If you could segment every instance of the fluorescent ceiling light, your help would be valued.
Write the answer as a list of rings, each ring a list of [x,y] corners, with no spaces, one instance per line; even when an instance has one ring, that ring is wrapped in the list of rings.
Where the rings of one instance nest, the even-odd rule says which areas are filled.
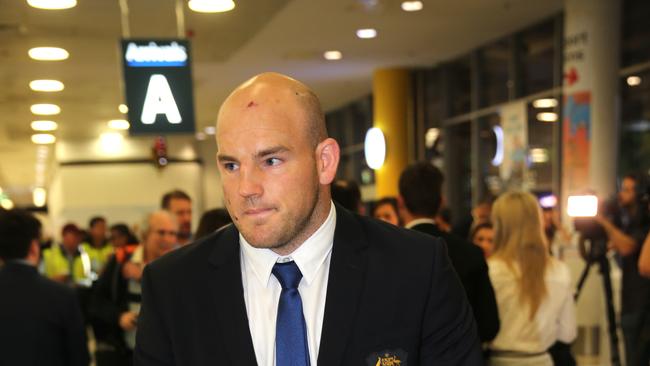
[[[33,189],[33,202],[36,207],[41,207],[45,206],[46,202],[46,198],[47,194],[45,189],[41,187],[37,187]]]
[[[100,135],[100,143],[101,149],[104,153],[109,154],[116,154],[121,151],[123,141],[123,137],[120,133],[114,132],[107,132]]]
[[[358,37],[362,39],[371,39],[376,37],[377,36],[377,32],[376,30],[371,28],[366,28],[368,29],[360,29],[356,31],[357,38]]]
[[[332,50],[324,52],[324,55],[323,55],[326,60],[340,60],[342,57],[342,53],[339,51],[335,50]]]
[[[37,47],[29,50],[28,53],[30,57],[35,60],[46,61],[55,61],[64,60],[69,57],[69,53],[65,49],[56,47]]]
[[[36,120],[38,121],[33,121],[31,124],[31,128],[36,131],[53,131],[57,129],[58,128],[58,124],[56,122],[48,120]]]
[[[77,0],[27,0],[27,3],[34,8],[50,10],[58,10],[67,9],[77,6]]]
[[[541,112],[543,113],[538,113],[536,117],[539,121],[546,122],[555,122],[559,119],[557,113],[551,112]]]
[[[55,115],[60,114],[61,110],[59,106],[54,104],[35,104],[30,107],[31,112],[36,115]]]
[[[545,163],[549,161],[549,157],[548,150],[543,148],[532,148],[534,149],[530,149],[529,156],[532,163]]]
[[[123,114],[129,113],[128,112],[128,106],[127,106],[124,104],[120,104],[118,107],[119,112]]]
[[[422,1],[403,1],[401,5],[402,10],[409,12],[413,12],[417,11],[422,10],[423,6],[423,5]]]
[[[55,80],[34,80],[29,83],[30,88],[35,91],[50,92],[55,92],[60,91],[64,89],[64,85],[61,81]]]
[[[631,86],[637,86],[641,84],[642,79],[638,76],[628,76],[626,80],[628,85]]]
[[[54,135],[50,134],[35,134],[31,136],[31,138],[32,142],[36,144],[51,144],[55,142],[56,141],[56,137]]]
[[[532,102],[534,108],[552,108],[557,106],[558,104],[557,100],[553,98],[544,98],[540,99],[537,99]]]
[[[119,119],[114,119],[116,120],[112,120],[108,121],[108,127],[112,129],[119,130],[128,130],[130,126],[130,124],[127,120]]]
[[[208,13],[214,13],[232,11],[235,7],[235,3],[231,0],[190,0],[188,4],[189,8],[195,12]]]

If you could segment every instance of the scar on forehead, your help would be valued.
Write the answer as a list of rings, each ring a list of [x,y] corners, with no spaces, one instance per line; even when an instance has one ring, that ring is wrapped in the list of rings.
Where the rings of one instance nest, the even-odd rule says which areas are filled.
[[[250,101],[247,106],[247,108],[255,107],[259,105],[259,104],[254,101]]]

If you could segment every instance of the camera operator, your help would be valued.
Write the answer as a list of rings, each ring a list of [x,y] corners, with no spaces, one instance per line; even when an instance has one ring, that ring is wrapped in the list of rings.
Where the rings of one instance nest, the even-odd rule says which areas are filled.
[[[622,305],[620,322],[624,338],[626,358],[628,365],[648,365],[648,358],[650,354],[649,345],[639,338],[642,332],[644,320],[649,316],[648,306],[650,299],[650,280],[641,277],[637,266],[641,249],[648,230],[647,206],[642,203],[642,195],[638,194],[640,186],[639,179],[632,175],[626,175],[623,179],[617,197],[617,207],[597,216],[596,220],[604,229],[609,241],[609,248],[615,250],[621,257],[622,275]]]

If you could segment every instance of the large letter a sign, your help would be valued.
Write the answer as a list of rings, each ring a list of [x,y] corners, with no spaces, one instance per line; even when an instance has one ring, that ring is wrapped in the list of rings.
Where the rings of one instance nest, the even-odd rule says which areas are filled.
[[[142,123],[147,124],[152,124],[155,122],[157,114],[164,114],[169,122],[169,123],[176,124],[180,123],[182,119],[168,82],[165,76],[160,74],[155,74],[151,76],[147,89],[141,116]]]
[[[192,82],[190,45],[188,41],[179,39],[159,40],[148,40],[132,39],[122,41],[124,77],[125,81],[126,103],[128,107],[128,117],[130,124],[129,135],[163,135],[185,133],[194,133],[195,129]]]

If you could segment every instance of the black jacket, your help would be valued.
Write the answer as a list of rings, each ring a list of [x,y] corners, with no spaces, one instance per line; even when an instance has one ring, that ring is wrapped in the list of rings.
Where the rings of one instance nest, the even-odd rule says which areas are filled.
[[[29,366],[79,366],[90,364],[80,304],[74,290],[41,276],[33,266],[17,262],[10,261],[0,268],[0,366],[20,365]]]
[[[486,342],[496,338],[500,325],[497,305],[494,291],[489,278],[488,269],[482,250],[476,246],[451,234],[440,231],[435,224],[423,223],[415,226],[411,229],[444,239],[447,244],[449,257],[465,289],[469,302],[472,306],[478,329],[479,336],[482,342]]]
[[[448,259],[444,243],[440,240],[371,219],[357,216],[337,206],[337,220],[332,251],[318,364],[322,366],[353,365],[376,365],[379,357],[394,356],[408,366],[427,365],[482,365],[481,353],[475,323],[463,289]],[[142,279],[143,293],[134,360],[136,365],[218,365],[249,366],[256,365],[255,353],[250,334],[243,293],[238,232],[234,226],[229,226],[195,243],[172,252],[147,266]]]

